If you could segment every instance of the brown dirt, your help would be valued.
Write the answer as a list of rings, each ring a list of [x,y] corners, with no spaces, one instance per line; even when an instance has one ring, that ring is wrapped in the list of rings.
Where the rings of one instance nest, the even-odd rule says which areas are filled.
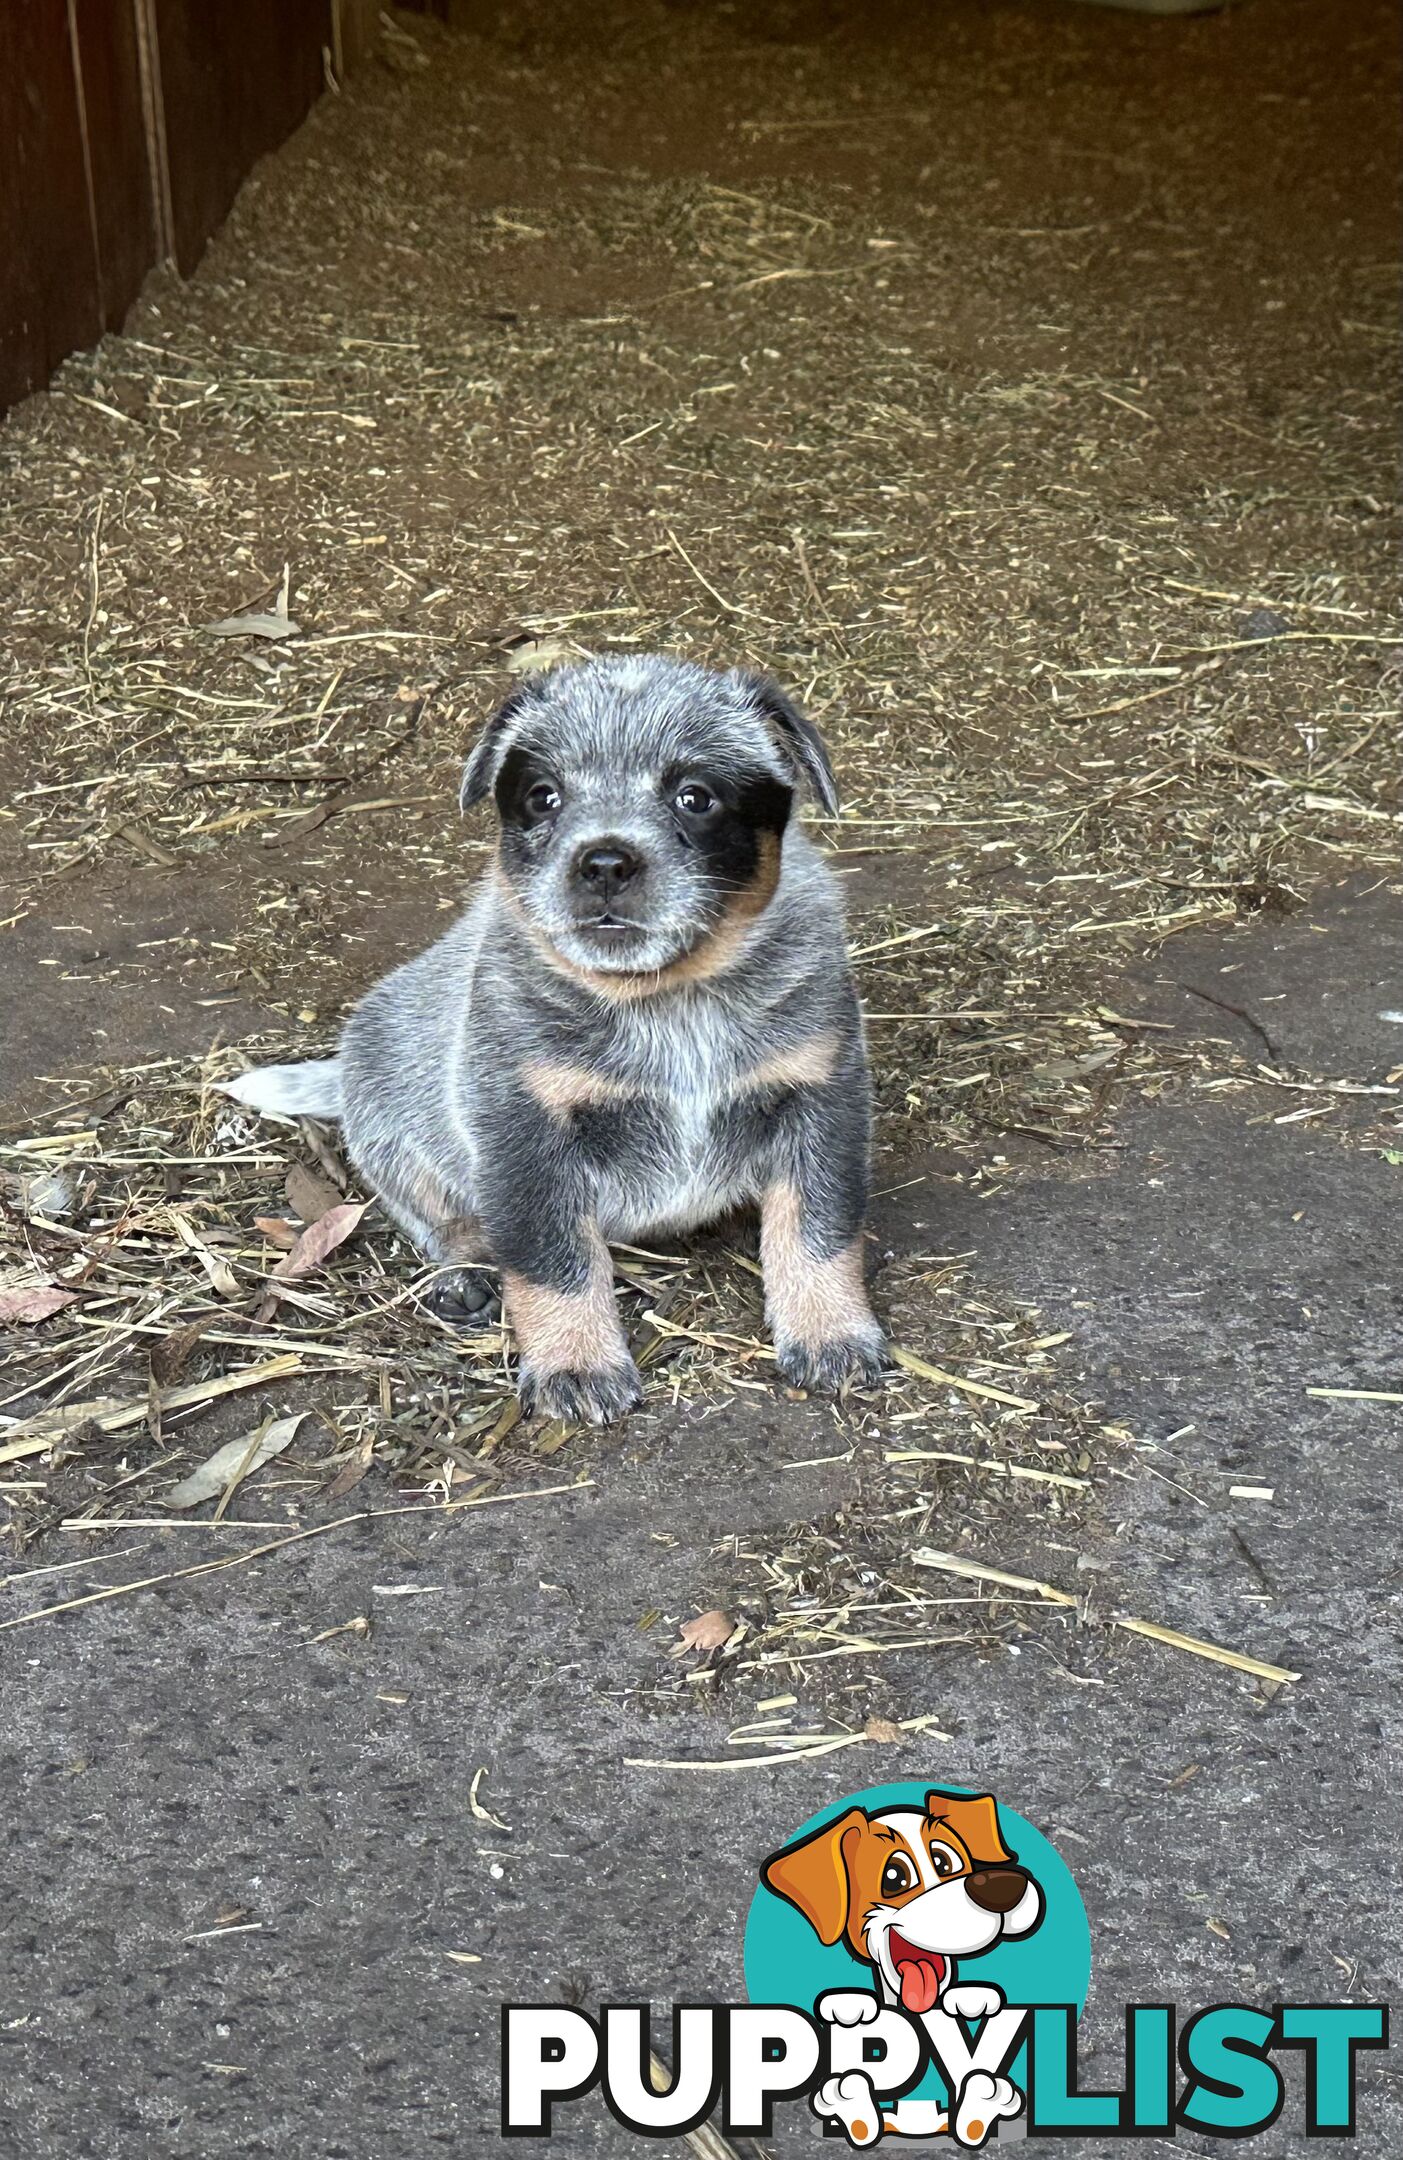
[[[1383,611],[1392,378],[1382,335],[1391,192],[1388,16],[1361,4],[1328,28],[1303,0],[1165,27],[1056,5],[942,11],[938,35],[897,11],[780,4],[747,17],[640,2],[611,15],[505,16],[472,36],[414,19],[426,67],[367,72],[255,175],[193,282],[156,281],[127,327],[7,422],[1,546],[13,587],[0,861],[13,873],[0,973],[15,1021],[0,1040],[12,1193],[49,1147],[71,1162],[91,1220],[145,1226],[97,1275],[172,1328],[219,1310],[162,1210],[173,1197],[254,1290],[271,1256],[248,1226],[281,1206],[275,1142],[217,1114],[201,1083],[264,1044],[321,1046],[347,1002],[455,907],[487,844],[452,811],[455,765],[517,642],[656,645],[763,662],[794,682],[832,735],[848,802],[827,836],[849,891],[881,1100],[876,1217],[885,1304],[907,1345],[1026,1394],[1056,1392],[1033,1317],[946,1263],[932,1195],[995,1196],[1028,1173],[1114,1147],[1125,1098],[1238,1093],[1387,1154],[1399,1139],[1382,1022],[1373,1093],[1269,1094],[1276,1085],[1334,1079],[1328,1018],[1281,1047],[1209,983],[1223,931],[1267,911],[1308,984],[1320,942],[1289,927],[1313,886],[1344,871],[1385,926],[1399,847],[1399,643]],[[503,1386],[495,1360],[459,1372],[412,1302],[380,1306],[409,1256],[371,1230],[337,1262],[353,1313],[344,1442],[385,1414],[385,1460],[424,1468],[427,1435],[479,1439]],[[757,1295],[722,1237],[675,1283],[674,1322],[751,1339]],[[82,1358],[82,1310],[23,1342],[12,1404],[146,1356],[148,1333]],[[754,1375],[750,1354],[676,1335],[653,1347],[703,1400]],[[285,561],[297,636],[217,640],[202,625],[274,597]],[[1035,1428],[997,1434],[1015,1452],[1085,1454],[1086,1422],[1073,1391]],[[19,1261],[64,1268],[74,1234],[26,1232]],[[424,1384],[387,1404],[373,1372],[393,1352]],[[1329,152],[1347,130],[1356,154],[1348,202]]]
[[[209,980],[280,1014],[330,1013],[371,974],[382,895],[420,935],[455,898],[477,857],[452,816],[453,772],[467,733],[500,688],[505,641],[528,628],[585,646],[620,641],[760,660],[794,681],[833,734],[853,825],[836,833],[860,908],[899,929],[945,914],[957,935],[869,970],[874,1005],[986,1006],[1019,980],[1038,1003],[1075,1002],[1136,938],[1101,925],[1234,902],[1183,890],[1210,879],[1244,894],[1360,861],[1396,862],[1400,780],[1387,524],[1395,387],[1386,317],[1394,226],[1394,53],[1386,8],[1247,7],[1170,26],[1061,5],[943,9],[937,33],[900,11],[783,4],[731,14],[641,3],[605,16],[512,14],[476,37],[413,21],[430,67],[364,75],[254,177],[192,284],[156,283],[127,328],[8,421],[0,556],[9,571],[8,791],[0,861],[33,925],[167,912],[142,864],[154,843],[200,888],[237,896],[190,935],[234,943]],[[199,627],[270,592],[287,560],[301,638],[279,646],[209,640]],[[335,796],[406,801],[286,839],[303,814]],[[904,1121],[950,1135],[949,1098],[886,1089]],[[977,1087],[954,1122],[967,1136],[1007,1112]],[[990,867],[1039,884],[988,904]]]

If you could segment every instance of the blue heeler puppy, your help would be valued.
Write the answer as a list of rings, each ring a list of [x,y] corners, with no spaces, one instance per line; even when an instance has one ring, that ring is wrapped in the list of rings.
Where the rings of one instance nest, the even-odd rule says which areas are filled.
[[[743,1203],[759,1203],[766,1308],[781,1371],[797,1386],[830,1390],[881,1376],[884,1338],[863,1290],[870,1108],[865,1044],[836,883],[792,813],[801,788],[831,813],[838,807],[831,765],[819,733],[767,679],[656,656],[608,656],[564,666],[524,683],[488,723],[469,756],[460,796],[465,809],[494,794],[501,829],[497,858],[465,913],[437,944],[378,983],[349,1018],[334,1060],[254,1070],[231,1089],[257,1111],[340,1118],[350,1159],[390,1212],[434,1262],[456,1264],[439,1307],[462,1316],[484,1300],[471,1263],[495,1262],[520,1355],[520,1392],[527,1406],[567,1420],[611,1421],[640,1400],[641,1382],[616,1311],[607,1239],[638,1241],[700,1225]]]

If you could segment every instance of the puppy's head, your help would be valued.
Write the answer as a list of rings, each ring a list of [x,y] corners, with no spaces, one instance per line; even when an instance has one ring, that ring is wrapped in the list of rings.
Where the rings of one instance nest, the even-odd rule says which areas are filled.
[[[511,897],[534,931],[567,966],[596,976],[650,976],[733,948],[743,927],[763,911],[778,884],[781,846],[796,790],[805,786],[830,813],[838,806],[831,767],[819,734],[771,683],[736,670],[722,675],[664,656],[606,656],[556,669],[523,685],[488,723],[467,761],[461,798],[465,808],[493,793],[501,824],[500,866]]]
[[[914,2015],[932,2009],[954,1976],[954,1959],[986,1951],[1002,1938],[1031,1934],[1042,1918],[1044,1900],[1037,1884],[1003,1844],[994,1798],[929,1792],[924,1810],[895,1808],[871,1815],[857,1808],[772,1857],[761,1870],[765,1884],[804,1913],[825,1945],[844,1940],[857,1958],[876,1967],[890,1991]]]

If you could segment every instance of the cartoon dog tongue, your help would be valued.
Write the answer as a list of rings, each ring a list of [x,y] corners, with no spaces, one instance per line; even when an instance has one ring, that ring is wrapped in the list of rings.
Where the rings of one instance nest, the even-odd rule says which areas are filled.
[[[900,1982],[900,1995],[903,2008],[912,2015],[920,2015],[933,2009],[936,2005],[946,1962],[939,1954],[918,1951],[903,1942],[899,1953],[895,1955]]]

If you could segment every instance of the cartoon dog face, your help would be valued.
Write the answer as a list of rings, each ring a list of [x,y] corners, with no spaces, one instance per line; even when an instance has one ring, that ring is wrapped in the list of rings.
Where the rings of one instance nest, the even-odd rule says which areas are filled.
[[[966,1796],[931,1790],[924,1809],[892,1808],[870,1815],[858,1807],[768,1859],[761,1872],[766,1885],[802,1912],[826,1946],[844,1939],[855,1957],[875,1967],[888,1997],[916,2016],[933,2009],[954,1976],[954,1959],[984,1953],[1003,1937],[1027,1936],[1039,1925],[1044,1909],[1041,1889],[1002,1842],[995,1801],[990,1795]]]

